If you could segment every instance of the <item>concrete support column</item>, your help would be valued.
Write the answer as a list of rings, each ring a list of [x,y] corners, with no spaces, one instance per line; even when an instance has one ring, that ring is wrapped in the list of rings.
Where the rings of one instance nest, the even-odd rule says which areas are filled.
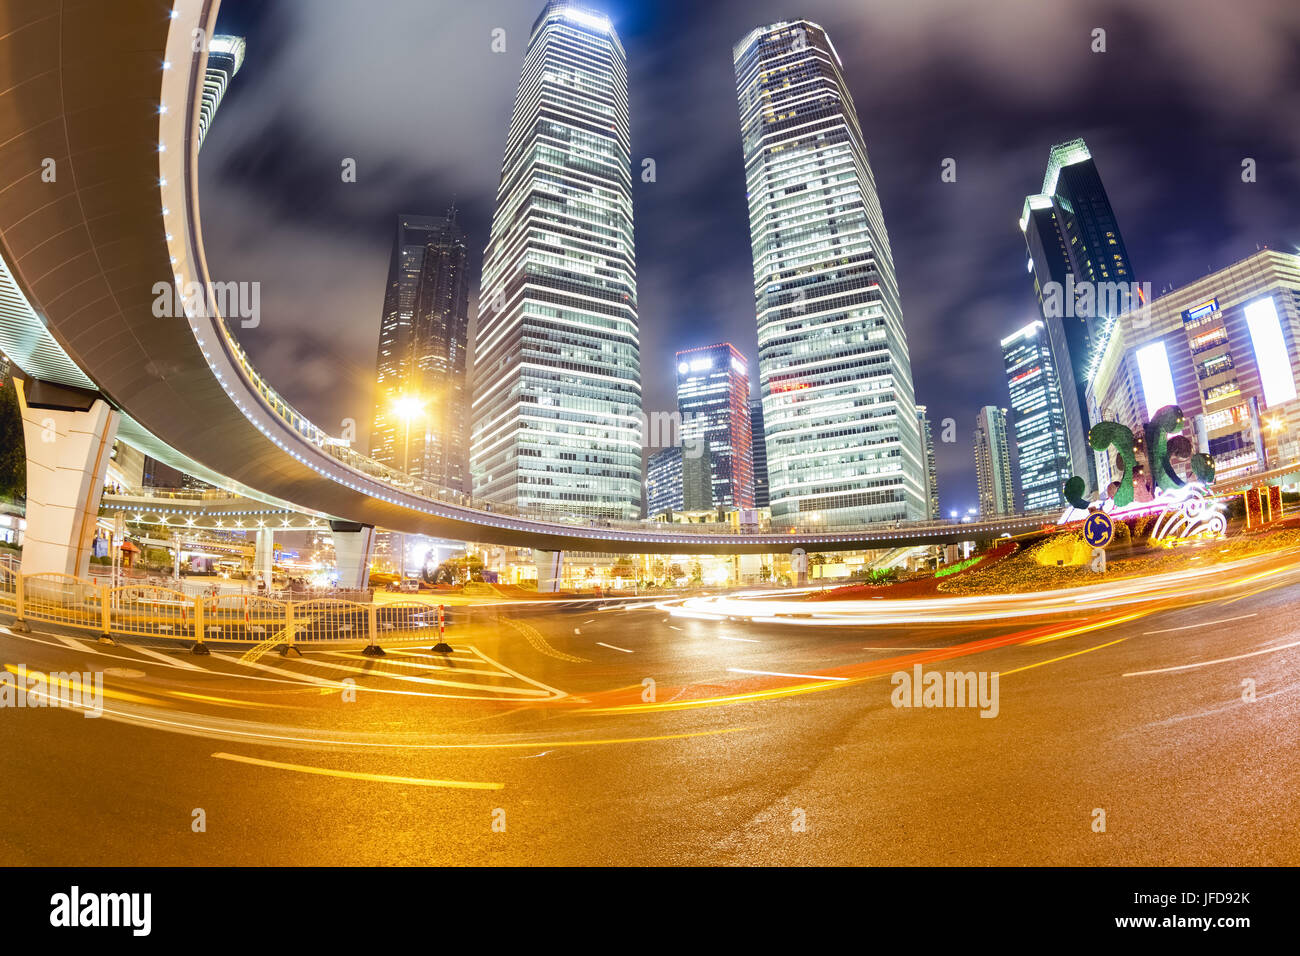
[[[538,593],[554,593],[559,590],[562,577],[563,565],[563,551],[546,551],[534,549],[534,560],[538,571],[537,586]]]
[[[274,546],[272,529],[263,527],[258,529],[256,535],[253,568],[254,578],[263,581],[268,592],[272,589],[273,585],[272,567]]]
[[[370,561],[373,552],[375,532],[373,526],[353,522],[331,521],[330,525],[338,575],[338,587],[361,590],[368,586]]]
[[[22,569],[24,573],[61,573],[87,577],[100,501],[120,415],[95,393],[37,381],[14,379],[24,428],[27,466],[26,532],[23,544]]]

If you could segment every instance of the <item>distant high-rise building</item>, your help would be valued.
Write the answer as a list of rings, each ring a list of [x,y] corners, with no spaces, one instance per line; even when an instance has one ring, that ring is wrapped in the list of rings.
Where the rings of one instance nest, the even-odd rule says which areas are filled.
[[[1134,277],[1127,250],[1112,207],[1091,154],[1082,138],[1052,147],[1041,192],[1025,199],[1020,224],[1026,242],[1028,271],[1033,275],[1035,291],[1047,329],[1059,380],[1074,472],[1095,485],[1095,467],[1087,435],[1093,416],[1087,404],[1086,391],[1089,367],[1104,329],[1112,317],[1137,305],[1130,293]],[[1091,284],[1091,298],[1076,302],[1074,292],[1083,281]]]
[[[198,127],[198,140],[200,148],[230,83],[242,65],[245,55],[246,43],[244,38],[228,35],[215,35],[208,43],[208,55],[199,110]]]
[[[769,508],[768,478],[766,444],[762,402],[758,397],[749,401],[752,455],[754,479],[754,508]]]
[[[655,517],[671,512],[710,510],[713,506],[710,476],[710,456],[707,445],[696,445],[693,450],[679,446],[661,450],[650,456],[647,463],[646,478],[646,517]]]
[[[798,523],[801,513],[817,512],[828,526],[923,517],[926,511],[924,454],[917,422],[911,368],[890,245],[865,144],[839,56],[822,26],[803,19],[780,22],[751,31],[733,50],[748,195],[761,379],[773,525],[781,527]]]
[[[568,0],[550,0],[532,27],[512,117],[483,271],[475,351],[471,468],[475,493],[535,513],[572,513],[611,518],[634,518],[640,513],[642,487],[641,398],[626,59],[619,37],[606,16]]]
[[[469,283],[466,238],[452,209],[446,217],[399,215],[385,294],[377,354],[375,406],[371,435],[371,457],[433,483],[457,490],[466,491],[467,454],[466,449],[467,390],[466,375]]]
[[[1010,514],[1015,511],[1015,499],[1012,481],[1010,456],[1008,444],[1006,411],[995,406],[984,406],[977,415],[974,444],[974,450],[979,498],[979,512],[982,517]]]
[[[1027,511],[1064,505],[1063,486],[1076,473],[1072,466],[1060,386],[1045,321],[1036,320],[1001,341],[1015,430],[1022,504]]]
[[[925,457],[925,481],[926,516],[932,520],[937,520],[940,516],[936,456],[931,422],[928,417],[928,410],[926,405],[916,405],[919,428],[921,433]]]
[[[678,410],[682,418],[682,438],[689,441],[707,440],[711,461],[712,501],[714,505],[748,509],[754,507],[754,484],[749,396],[750,389],[747,365],[741,353],[731,344],[721,344],[676,352]]]

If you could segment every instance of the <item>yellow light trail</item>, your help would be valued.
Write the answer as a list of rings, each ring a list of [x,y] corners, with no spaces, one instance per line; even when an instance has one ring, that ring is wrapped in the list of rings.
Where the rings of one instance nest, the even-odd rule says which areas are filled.
[[[419,778],[360,772],[293,764],[215,751],[211,756],[220,759],[257,766],[309,774],[364,781],[428,787],[483,790],[504,790],[504,784],[498,783],[462,781]]]

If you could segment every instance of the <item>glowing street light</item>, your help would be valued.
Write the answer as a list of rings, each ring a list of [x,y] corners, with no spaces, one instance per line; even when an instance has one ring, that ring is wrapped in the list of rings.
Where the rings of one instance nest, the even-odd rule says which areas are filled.
[[[404,422],[404,442],[403,473],[409,477],[409,441],[411,421],[423,414],[425,403],[418,397],[411,395],[401,395],[393,402],[392,409],[395,415]],[[406,573],[407,543],[405,533],[401,534],[401,580],[405,581]]]

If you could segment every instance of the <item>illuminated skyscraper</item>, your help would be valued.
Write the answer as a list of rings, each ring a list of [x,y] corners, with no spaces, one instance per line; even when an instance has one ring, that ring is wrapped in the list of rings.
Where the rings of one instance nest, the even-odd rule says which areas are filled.
[[[209,41],[207,62],[199,111],[198,140],[200,147],[231,81],[242,65],[246,47],[245,38],[226,35],[216,35]]]
[[[917,415],[924,449],[925,461],[926,494],[927,510],[926,517],[936,521],[940,516],[940,511],[935,448],[932,427],[928,414],[927,405],[916,405]]]
[[[1063,486],[1076,473],[1072,467],[1060,387],[1046,325],[1043,320],[1036,320],[1001,341],[1013,415],[1018,458],[1022,505],[1027,511],[1064,505]]]
[[[754,508],[754,473],[752,455],[752,434],[749,411],[749,381],[747,365],[741,353],[732,345],[724,343],[676,353],[678,411],[682,418],[683,439],[707,441],[711,460],[712,501],[714,505],[746,509]]]
[[[550,0],[532,27],[514,107],[483,270],[474,360],[471,465],[475,493],[530,511],[630,519],[639,515],[641,496],[641,398],[626,61],[621,42],[607,17],[567,0]]]
[[[864,141],[839,57],[825,31],[810,20],[795,20],[754,29],[733,50],[746,173],[772,518],[776,528],[799,523],[800,513],[817,513],[831,526],[924,517],[926,513],[924,461],[909,358],[891,250]]]
[[[1008,442],[1006,411],[995,406],[984,406],[977,415],[974,443],[974,451],[979,499],[979,512],[982,518],[1014,513],[1015,502]]]
[[[1047,329],[1062,392],[1062,403],[1074,472],[1095,486],[1095,466],[1086,435],[1094,417],[1087,404],[1086,393],[1089,366],[1110,318],[1141,303],[1131,301],[1132,266],[1115,215],[1089,149],[1081,138],[1052,147],[1041,193],[1025,198],[1020,224],[1026,242],[1027,268],[1034,280],[1035,291]],[[1091,283],[1091,298],[1076,303],[1074,291],[1083,282]]]
[[[762,404],[761,398],[750,399],[751,444],[754,478],[754,506],[761,509],[769,507],[767,456]]]
[[[466,360],[468,329],[468,276],[466,240],[452,209],[447,217],[399,216],[385,295],[377,355],[375,406],[371,435],[371,457],[434,483],[458,490],[466,490],[466,425],[467,411]]]

